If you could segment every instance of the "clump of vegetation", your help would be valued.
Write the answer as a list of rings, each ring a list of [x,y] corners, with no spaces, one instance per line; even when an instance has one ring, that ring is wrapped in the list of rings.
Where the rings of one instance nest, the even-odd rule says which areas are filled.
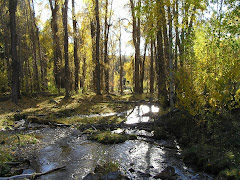
[[[108,162],[103,162],[96,166],[94,172],[94,173],[98,173],[103,174],[101,175],[107,174],[111,172],[115,172],[119,170],[119,164],[117,162],[111,161],[106,161]]]
[[[91,140],[94,140],[101,143],[106,144],[113,144],[122,143],[130,139],[134,139],[137,137],[133,135],[130,135],[132,136],[125,134],[117,134],[113,133],[110,131],[101,131],[93,133],[90,137]]]
[[[11,166],[7,164],[14,161],[16,157],[15,156],[15,152],[20,148],[27,145],[28,144],[33,144],[37,143],[38,140],[33,136],[31,135],[19,134],[13,135],[15,134],[11,134],[4,132],[0,132],[0,176],[4,176],[8,175],[9,172],[10,174]]]
[[[240,114],[239,112],[235,114],[231,113],[216,113],[218,114],[206,113],[201,115],[195,116],[192,115],[186,111],[180,111],[173,113],[169,113],[161,118],[161,121],[158,122],[158,127],[155,128],[155,137],[160,139],[164,136],[163,138],[169,138],[173,136],[177,138],[180,145],[184,150],[183,155],[183,159],[185,163],[193,165],[200,169],[212,174],[221,176],[222,177],[227,177],[226,179],[231,177],[236,179],[240,178],[240,174],[238,173],[240,169],[240,155],[239,151],[240,145],[240,137],[239,133],[240,131],[239,120]]]

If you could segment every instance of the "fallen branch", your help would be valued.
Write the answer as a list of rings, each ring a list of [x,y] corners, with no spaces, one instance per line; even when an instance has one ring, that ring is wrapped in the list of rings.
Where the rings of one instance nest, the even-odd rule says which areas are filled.
[[[63,167],[57,167],[59,168],[52,169],[48,171],[41,173],[25,174],[17,175],[9,177],[0,177],[0,180],[7,180],[22,179],[26,178],[33,179],[34,179],[43,175],[50,174],[50,173],[64,169],[66,166],[61,166]]]
[[[139,128],[137,129],[142,129],[146,130],[145,129],[150,131],[151,127],[155,126],[154,125],[154,122],[140,122],[142,123],[126,124],[122,123],[118,124],[93,124],[81,125],[79,126],[79,130],[83,131],[87,129],[93,128],[95,131],[98,130],[109,130],[107,129],[113,130],[117,128],[127,128],[134,129]]]

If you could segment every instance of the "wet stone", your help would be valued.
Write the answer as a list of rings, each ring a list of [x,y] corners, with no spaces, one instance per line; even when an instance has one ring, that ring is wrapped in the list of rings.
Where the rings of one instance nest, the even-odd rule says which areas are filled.
[[[132,168],[130,168],[129,171],[130,172],[132,173],[136,171]]]
[[[169,166],[162,171],[162,172],[155,176],[153,177],[157,179],[167,180],[168,178],[168,180],[175,179],[174,176],[176,175],[175,170],[173,167]]]

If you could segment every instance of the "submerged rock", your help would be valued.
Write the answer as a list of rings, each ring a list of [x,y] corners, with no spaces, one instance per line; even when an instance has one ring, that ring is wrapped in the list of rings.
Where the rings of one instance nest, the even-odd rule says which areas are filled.
[[[98,180],[100,177],[99,178],[98,174],[90,173],[88,175],[83,178],[83,180]]]
[[[128,179],[125,177],[123,177],[119,171],[114,171],[116,172],[110,172],[106,174],[96,173],[90,173],[82,179],[85,180],[119,180]]]
[[[175,169],[173,167],[169,166],[166,168],[160,173],[153,177],[156,179],[171,180],[176,179],[174,178],[176,174],[175,172]]]

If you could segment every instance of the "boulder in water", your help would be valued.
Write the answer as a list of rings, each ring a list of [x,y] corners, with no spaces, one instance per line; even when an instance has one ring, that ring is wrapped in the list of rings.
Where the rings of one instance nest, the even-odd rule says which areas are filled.
[[[176,178],[174,178],[176,174],[175,171],[175,169],[173,167],[169,166],[168,167],[163,170],[163,171],[155,176],[153,177],[156,179],[168,180],[172,180]]]

